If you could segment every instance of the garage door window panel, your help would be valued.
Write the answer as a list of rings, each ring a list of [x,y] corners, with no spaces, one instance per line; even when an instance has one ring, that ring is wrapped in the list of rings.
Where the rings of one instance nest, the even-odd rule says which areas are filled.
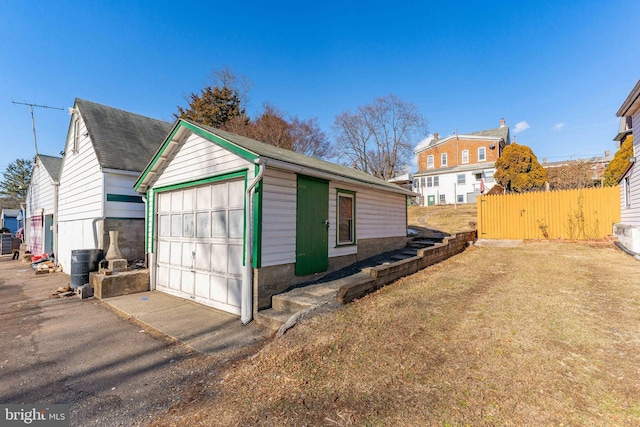
[[[212,217],[212,236],[215,238],[227,238],[227,226],[226,211],[215,211],[211,213]]]
[[[182,215],[180,214],[172,214],[171,217],[171,237],[181,237],[182,235]]]
[[[183,237],[188,238],[193,238],[194,236],[194,223],[193,225],[194,216],[192,213],[188,213],[183,215]]]
[[[196,237],[201,238],[207,238],[211,237],[211,221],[210,212],[200,212],[196,213]]]
[[[244,214],[243,210],[240,209],[236,210],[229,210],[229,238],[243,238],[244,218]]]

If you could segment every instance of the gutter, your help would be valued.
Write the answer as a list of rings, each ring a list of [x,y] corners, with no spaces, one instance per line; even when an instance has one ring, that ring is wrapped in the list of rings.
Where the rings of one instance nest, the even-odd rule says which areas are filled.
[[[413,197],[420,195],[411,191],[402,189],[401,187],[391,184],[392,186],[388,187],[341,176],[339,175],[320,171],[307,167],[269,158],[269,163],[270,167],[284,170],[330,181],[346,183],[363,187],[367,187]]]
[[[54,239],[53,245],[54,259],[54,263],[57,267],[59,265],[58,242],[58,211],[59,189],[59,181],[53,184],[54,188],[54,192],[53,197],[54,195],[53,206],[53,218],[54,222],[53,227],[53,241]]]
[[[264,174],[266,163],[266,159],[260,158],[254,162],[259,165],[259,171],[245,191],[245,205],[247,221],[247,226],[245,242],[245,270],[243,275],[241,291],[241,320],[243,324],[249,323],[253,318],[253,268],[252,264],[253,256],[252,251],[253,247],[253,215],[252,202],[255,191],[255,187],[262,179]]]

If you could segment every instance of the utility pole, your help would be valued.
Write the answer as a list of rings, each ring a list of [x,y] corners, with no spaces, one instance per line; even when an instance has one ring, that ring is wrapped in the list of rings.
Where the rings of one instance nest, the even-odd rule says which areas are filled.
[[[41,105],[33,103],[21,102],[17,102],[12,100],[12,103],[15,104],[29,106],[31,115],[33,133],[34,137],[35,154],[38,155],[37,139],[36,132],[34,113],[34,107],[51,109],[62,110],[64,111],[64,108],[55,107],[51,107],[46,105]]]

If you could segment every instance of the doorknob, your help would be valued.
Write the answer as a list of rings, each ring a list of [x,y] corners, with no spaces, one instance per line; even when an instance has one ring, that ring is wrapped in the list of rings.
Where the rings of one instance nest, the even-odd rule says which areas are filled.
[[[325,225],[328,229],[329,227],[329,221],[327,220],[325,220]]]

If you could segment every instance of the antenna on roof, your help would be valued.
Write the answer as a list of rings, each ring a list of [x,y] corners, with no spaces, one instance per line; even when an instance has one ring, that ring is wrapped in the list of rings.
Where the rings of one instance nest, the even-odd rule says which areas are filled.
[[[35,107],[51,109],[62,110],[64,111],[64,108],[52,107],[45,105],[41,105],[33,103],[21,102],[12,101],[13,104],[25,105],[30,107],[31,118],[32,120],[32,126],[34,138],[35,153],[38,155],[37,139],[36,132],[34,114],[33,108]]]

